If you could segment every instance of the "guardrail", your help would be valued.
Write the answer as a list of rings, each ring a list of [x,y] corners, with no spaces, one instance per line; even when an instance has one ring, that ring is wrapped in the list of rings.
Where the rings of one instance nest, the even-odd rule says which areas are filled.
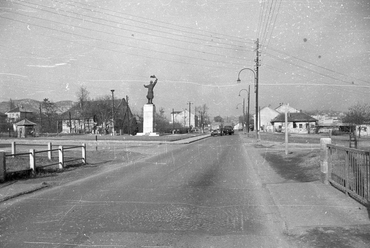
[[[6,154],[5,152],[0,152],[0,182],[4,182],[6,178],[6,174],[7,172],[6,168],[6,164],[7,159],[13,159],[19,156],[29,156],[29,167],[26,171],[30,170],[34,174],[37,168],[42,168],[57,165],[59,169],[64,169],[66,162],[69,162],[81,160],[81,164],[86,164],[86,144],[79,145],[75,146],[60,146],[57,148],[53,149],[51,143],[48,143],[48,150],[40,150],[36,151],[35,149],[30,149],[29,152],[16,153],[16,146],[15,142],[12,142],[12,150],[10,154]],[[77,149],[75,148],[81,148],[81,157],[75,157],[71,159],[65,160],[65,154],[67,150]],[[44,165],[36,165],[36,155],[42,153],[48,153],[48,159],[50,163],[42,164]],[[52,162],[52,153],[58,151],[58,162]]]
[[[328,179],[331,184],[364,204],[370,204],[370,152],[361,150],[328,144],[327,143],[328,153]]]

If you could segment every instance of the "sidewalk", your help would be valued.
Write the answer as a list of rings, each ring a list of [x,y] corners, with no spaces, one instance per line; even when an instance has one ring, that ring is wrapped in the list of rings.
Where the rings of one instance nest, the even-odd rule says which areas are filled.
[[[284,175],[279,175],[269,163],[261,155],[260,153],[284,151],[284,144],[276,142],[264,141],[259,141],[248,139],[244,139],[245,143],[245,147],[256,171],[261,179],[263,185],[268,191],[272,199],[271,206],[278,215],[282,228],[290,240],[294,243],[294,247],[370,247],[370,210],[366,207],[337,189],[330,185],[325,185],[318,180],[310,182],[300,182],[296,180],[287,179]],[[291,151],[310,148],[314,150],[319,147],[306,144],[290,144]],[[318,164],[317,170],[321,170]]]
[[[0,203],[19,196],[27,194],[49,187],[49,185],[45,183],[22,183],[22,181],[11,181],[0,184]],[[166,144],[172,144],[176,145],[185,144],[189,144],[205,138],[210,137],[210,134],[206,134],[202,135],[198,135],[190,137],[188,136],[181,136],[185,138],[183,138],[179,135],[174,135],[177,137],[172,140],[162,140],[152,141],[154,140],[145,141],[142,139],[136,141],[134,140],[130,140],[126,141],[122,140],[104,140],[104,142],[116,142],[129,143],[133,142],[138,143],[143,143]],[[68,144],[75,143],[87,143],[86,140],[59,140],[58,138],[57,142],[68,143]],[[51,140],[47,140],[37,139],[36,142],[32,139],[32,143],[42,143],[45,144]],[[24,140],[20,140],[16,139],[17,144],[19,141],[24,142],[31,143],[28,139]],[[2,140],[0,143],[9,143],[14,140]],[[88,142],[96,142],[94,141],[88,140]]]

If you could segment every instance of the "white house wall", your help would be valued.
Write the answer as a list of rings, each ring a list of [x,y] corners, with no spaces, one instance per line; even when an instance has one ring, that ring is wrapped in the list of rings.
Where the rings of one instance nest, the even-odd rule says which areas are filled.
[[[294,122],[296,123],[296,127],[294,129],[293,124],[293,122],[289,122],[288,125],[288,131],[289,133],[308,134],[308,130],[306,127],[307,122]],[[280,132],[285,133],[285,123],[280,122],[276,122],[275,124],[274,122],[274,130],[278,132],[281,130]],[[316,125],[315,124],[314,122],[310,122],[309,124],[312,131],[312,126]]]

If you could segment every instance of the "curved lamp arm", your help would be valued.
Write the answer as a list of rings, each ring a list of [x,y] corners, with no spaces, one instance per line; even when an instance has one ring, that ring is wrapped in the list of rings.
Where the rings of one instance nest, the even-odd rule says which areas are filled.
[[[239,92],[239,96],[242,96],[240,94],[243,90],[247,92],[248,93],[250,92],[246,89],[241,89]]]
[[[237,84],[238,83],[240,83],[241,82],[240,75],[243,70],[249,70],[253,72],[254,78],[254,83],[256,88],[256,72],[252,69],[248,68],[244,68],[240,70],[238,74]]]

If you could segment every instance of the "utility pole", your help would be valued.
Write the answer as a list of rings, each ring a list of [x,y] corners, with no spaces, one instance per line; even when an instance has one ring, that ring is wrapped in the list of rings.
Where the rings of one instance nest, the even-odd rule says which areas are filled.
[[[114,136],[114,131],[115,133],[114,126],[114,91],[116,90],[111,90],[112,94],[112,136]]]
[[[131,129],[130,116],[129,102],[129,98],[126,94],[126,102],[127,106],[126,109],[126,113],[128,120],[128,135],[132,134],[131,133]]]
[[[40,118],[40,132],[42,132],[42,104],[41,102],[39,106]]]
[[[243,116],[242,127],[244,133],[245,131],[244,127],[245,123],[245,98],[243,98]]]
[[[172,128],[173,126],[172,133],[174,134],[175,133],[174,128],[174,109],[172,109]]]
[[[259,65],[260,67],[259,60],[260,53],[259,50],[259,40],[257,37],[256,46],[256,58],[255,63],[256,61],[256,70],[255,68],[256,74],[256,83],[255,87],[256,99],[256,135],[258,140],[260,139],[259,130],[259,126],[260,124],[258,120],[259,120],[258,115],[259,108],[258,103],[258,90],[259,72]]]
[[[189,128],[188,133],[190,133],[191,129],[191,102],[188,102],[189,106]]]
[[[247,132],[249,135],[249,120],[250,106],[250,84],[248,87],[248,103],[247,118]]]
[[[285,108],[285,155],[288,155],[288,112],[289,104],[287,104]]]

